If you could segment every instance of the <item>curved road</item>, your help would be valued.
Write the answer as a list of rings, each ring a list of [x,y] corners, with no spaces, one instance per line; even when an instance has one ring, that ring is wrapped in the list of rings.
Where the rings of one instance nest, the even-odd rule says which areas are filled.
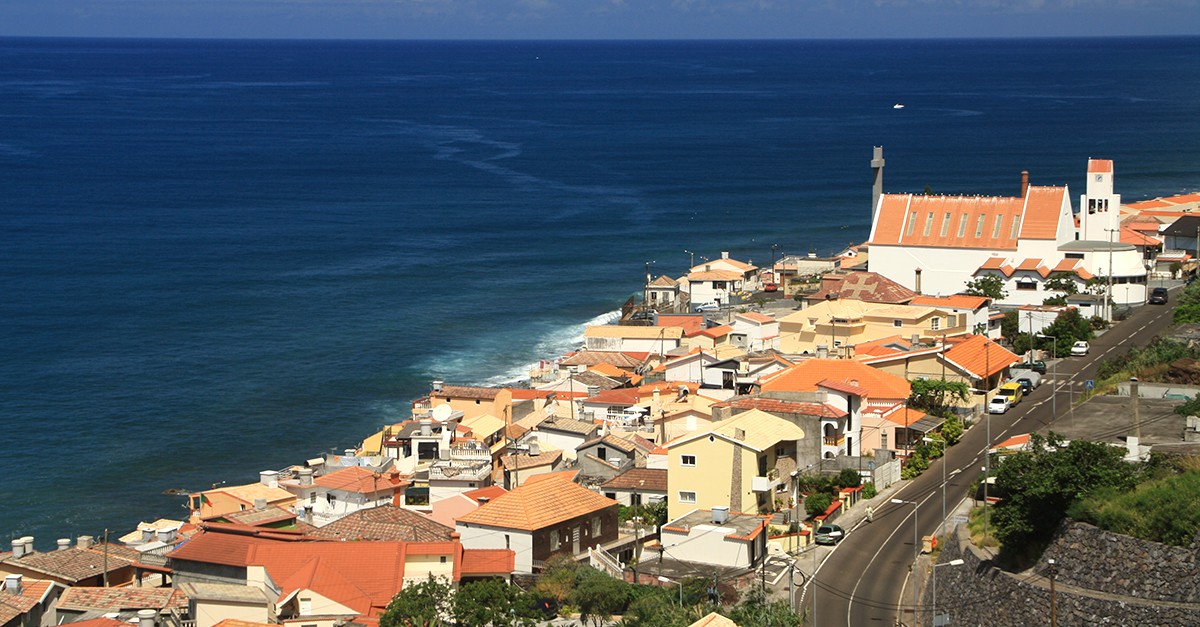
[[[1068,385],[1093,377],[1099,362],[1134,345],[1142,346],[1169,325],[1172,307],[1145,306],[1093,342],[1089,356],[1064,358],[1057,365],[1057,376],[1052,385],[1042,385],[1006,414],[990,416],[968,430],[960,442],[949,449],[947,455],[935,461],[927,471],[891,497],[917,503],[917,535],[932,535],[941,523],[943,511],[951,511],[967,494],[972,482],[978,478],[984,463],[985,442],[997,443],[1014,435],[1036,431],[1053,421],[1051,390],[1062,385],[1057,404],[1061,421],[1068,415]],[[871,524],[858,526],[821,564],[816,579],[817,618],[821,627],[843,625],[850,627],[932,624],[931,608],[919,606],[915,623],[913,589],[905,584],[914,556],[914,505],[887,504],[879,507]],[[943,507],[943,463],[948,476]],[[957,602],[951,594],[942,594],[947,603]],[[1052,379],[1053,368],[1045,376]]]

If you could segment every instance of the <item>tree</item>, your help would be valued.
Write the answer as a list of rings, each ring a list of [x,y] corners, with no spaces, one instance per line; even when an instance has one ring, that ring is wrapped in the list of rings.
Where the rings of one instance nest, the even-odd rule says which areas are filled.
[[[1173,322],[1177,324],[1200,322],[1200,281],[1189,285],[1182,291],[1178,297],[1178,303],[1173,312]]]
[[[608,620],[612,615],[624,609],[629,601],[629,584],[591,568],[583,568],[580,572],[570,599],[571,603],[579,609],[581,621],[585,623],[589,620],[598,627]]]
[[[823,492],[819,492],[810,495],[805,498],[804,504],[806,512],[810,517],[824,514],[834,500],[831,494]]]
[[[790,608],[787,601],[779,600],[772,602],[768,599],[759,586],[751,586],[739,604],[730,610],[729,618],[738,625],[742,627],[798,627],[802,624],[801,617]]]
[[[442,578],[436,578],[431,575],[426,580],[413,584],[406,583],[401,590],[391,601],[380,619],[380,627],[439,627],[447,624],[446,619],[451,616],[454,592],[451,584]]]
[[[1048,339],[1041,341],[1042,347],[1057,347],[1058,356],[1068,354],[1073,343],[1077,341],[1088,340],[1094,336],[1090,323],[1077,310],[1072,308],[1064,311],[1058,315],[1053,323],[1044,329],[1043,334],[1057,339],[1056,343]]]
[[[453,611],[456,622],[460,625],[489,625],[493,627],[525,627],[537,624],[539,616],[535,608],[536,597],[499,579],[488,579],[464,584],[454,596]]]
[[[860,486],[862,483],[861,474],[856,470],[852,468],[843,468],[836,477],[836,481],[837,485],[843,488],[851,488]]]
[[[930,379],[915,379],[910,382],[910,395],[908,405],[923,412],[940,416],[944,416],[951,412],[950,407],[954,402],[964,402],[970,398],[970,388],[967,382],[928,378]]]
[[[956,415],[948,416],[940,429],[942,436],[948,445],[954,445],[960,440],[965,430],[962,420]]]
[[[1019,315],[1016,309],[1005,311],[1001,324],[1001,335],[1010,340],[1020,333],[1020,326]]]
[[[1053,291],[1060,292],[1065,296],[1072,295],[1078,293],[1078,286],[1073,273],[1061,272],[1051,273],[1043,284],[1044,291]]]
[[[995,495],[1002,497],[991,518],[995,535],[1001,544],[1001,558],[1011,564],[1020,564],[1036,557],[1047,544],[1069,508],[1077,500],[1100,488],[1109,487],[1124,490],[1132,489],[1138,480],[1135,467],[1123,460],[1124,450],[1106,444],[1076,440],[1065,446],[1060,436],[1052,433],[1047,438],[1035,433],[1030,439],[1030,450],[1007,456],[1003,463],[996,465]]]
[[[985,275],[966,283],[964,293],[969,295],[990,297],[994,300],[1004,300],[1008,295],[1004,287],[1005,280],[1001,277],[996,275]]]

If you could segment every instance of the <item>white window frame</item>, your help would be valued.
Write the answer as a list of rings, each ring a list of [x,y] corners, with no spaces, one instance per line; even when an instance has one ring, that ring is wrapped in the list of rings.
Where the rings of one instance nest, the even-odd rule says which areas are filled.
[[[678,495],[679,497],[679,503],[684,504],[695,504],[697,501],[697,497],[696,492],[692,491],[679,491]]]
[[[691,454],[680,454],[680,463],[681,467],[696,467],[696,456]],[[687,461],[690,457],[690,463]]]

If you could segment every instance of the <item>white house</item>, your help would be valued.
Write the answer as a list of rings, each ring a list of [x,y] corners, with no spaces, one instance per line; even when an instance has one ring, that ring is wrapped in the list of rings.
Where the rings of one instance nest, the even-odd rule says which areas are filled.
[[[384,505],[399,505],[402,495],[410,483],[394,470],[378,472],[358,466],[350,466],[313,479],[311,469],[301,469],[297,480],[281,481],[279,485],[296,496],[296,513],[318,528],[355,512]]]
[[[696,509],[662,526],[660,532],[662,550],[673,560],[734,568],[753,568],[766,556],[766,530],[771,517],[741,513],[731,513],[727,507],[715,507],[710,510]]]
[[[779,323],[774,317],[755,312],[736,314],[731,324],[733,330],[729,341],[733,345],[748,351],[760,351],[779,348],[779,336],[780,330]]]
[[[629,352],[662,355],[680,346],[685,331],[679,327],[599,325],[592,325],[585,329],[584,338],[587,351]]]
[[[1112,192],[1113,162],[1093,159],[1088,162],[1088,183],[1077,231],[1067,186],[1031,186],[1023,173],[1020,197],[940,196],[909,194],[884,194],[878,200],[871,235],[868,268],[918,292],[928,294],[956,294],[971,280],[988,275],[1002,278],[1007,295],[1002,304],[1033,305],[1062,293],[1045,289],[1045,280],[1058,273],[1074,276],[1081,284],[1093,276],[1112,274],[1116,304],[1144,303],[1146,274],[1140,252],[1134,246],[1119,243],[1119,196]]]

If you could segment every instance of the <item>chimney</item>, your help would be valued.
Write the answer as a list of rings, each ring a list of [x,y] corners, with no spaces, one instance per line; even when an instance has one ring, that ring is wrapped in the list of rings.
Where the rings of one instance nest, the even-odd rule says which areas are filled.
[[[713,422],[716,422],[729,419],[732,415],[732,407],[727,405],[719,407],[712,407],[712,418]]]
[[[267,507],[267,500],[264,498],[255,498],[253,504],[254,502],[254,511],[264,511]]]
[[[420,435],[426,437],[432,436],[432,421],[428,419],[423,419],[419,421],[420,429]]]
[[[177,528],[170,527],[157,530],[157,540],[165,544],[169,544],[176,539]],[[257,510],[258,501],[262,501],[265,507],[265,499],[257,499],[255,503]]]
[[[94,541],[92,536],[83,535],[77,537],[77,547],[83,549],[87,549],[92,546]]]
[[[11,541],[11,554],[14,559],[18,559],[24,556],[24,544],[23,539],[18,538]]]
[[[540,456],[540,443],[536,440],[531,440],[528,444],[530,456]]]
[[[4,590],[9,593],[17,595],[21,594],[23,589],[22,582],[22,575],[18,574],[7,574],[5,578]]]
[[[313,468],[303,468],[298,471],[299,477],[299,485],[302,487],[308,487],[313,485]]]
[[[724,259],[729,259],[730,252],[726,251],[722,251],[721,254],[721,258]]]
[[[31,555],[35,552],[34,547],[34,538],[31,536],[25,536],[21,538],[24,545],[23,554],[26,556]]]
[[[817,358],[822,359],[828,358],[829,348],[827,344],[818,344],[816,348]]]
[[[57,545],[57,551],[64,551],[70,548],[71,544],[70,538],[63,538],[56,541]]]
[[[439,393],[443,391],[443,380],[433,380],[431,384],[432,390]]]
[[[660,391],[658,388],[654,388],[652,395],[652,401],[653,407],[660,407]]]
[[[711,511],[712,517],[712,522],[715,524],[723,524],[728,520],[729,512],[729,508],[726,506],[714,506]]]
[[[920,337],[919,333],[913,333],[910,338],[910,342],[914,347],[920,343]]]
[[[914,270],[915,274],[915,288],[914,290],[919,296],[922,292],[922,268],[917,268]]]
[[[883,149],[880,145],[873,148],[873,156],[870,163],[873,173],[872,203],[871,207],[872,226],[873,228],[883,191],[883,169],[885,165],[885,161],[883,157]]]
[[[279,472],[271,470],[260,471],[260,484],[273,488],[278,488],[278,478]]]
[[[485,496],[486,497],[480,497],[476,500],[481,506],[486,505],[489,501],[490,503],[490,498]]]
[[[1029,173],[1026,169],[1021,172],[1021,178],[1020,197],[1024,199],[1027,195],[1029,186]]]
[[[139,531],[141,532],[141,543],[148,543],[154,541],[156,532],[154,528],[149,526],[139,527]]]
[[[155,627],[158,613],[155,609],[141,609],[137,611],[138,627]]]
[[[593,397],[599,394],[600,390],[599,386],[589,385],[587,388],[587,392],[589,397]]]

